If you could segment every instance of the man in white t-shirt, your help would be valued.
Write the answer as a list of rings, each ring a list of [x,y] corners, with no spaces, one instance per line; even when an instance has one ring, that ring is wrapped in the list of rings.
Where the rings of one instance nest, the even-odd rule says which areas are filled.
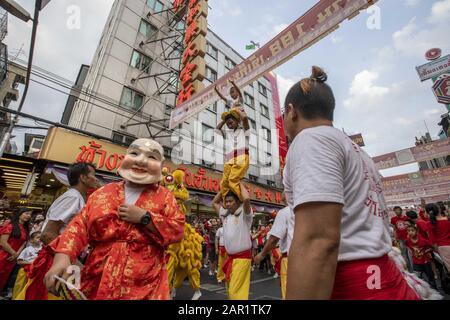
[[[418,299],[417,294],[410,288],[393,262],[387,255],[391,248],[388,215],[382,190],[380,176],[371,158],[357,145],[341,131],[332,126],[335,101],[331,88],[325,83],[327,76],[319,67],[313,67],[313,72],[310,78],[304,79],[291,88],[286,98],[285,105],[284,122],[287,134],[291,142],[284,171],[284,182],[286,198],[295,215],[295,229],[292,243],[289,253],[289,265],[287,289],[287,299]]]
[[[266,255],[270,253],[274,249],[275,249],[278,243],[280,244],[280,249],[282,256],[280,274],[282,299],[285,299],[286,295],[287,272],[288,260],[288,253],[293,236],[295,219],[292,209],[288,206],[279,211],[275,218],[274,224],[268,233],[268,239],[265,244],[263,249],[254,259],[255,264],[260,264]]]
[[[218,264],[217,269],[218,267],[217,275],[217,279],[218,283],[222,283],[225,278],[225,275],[222,269],[224,261],[225,261],[227,255],[225,250],[223,232],[223,227],[221,227],[217,230],[216,235],[216,243],[215,241],[216,249],[216,255],[218,255]]]
[[[67,175],[70,187],[67,191],[55,200],[50,207],[47,212],[46,218],[42,228],[42,232],[41,239],[44,244],[48,244],[64,231],[64,229],[78,212],[84,207],[88,190],[97,187],[98,181],[95,175],[95,168],[93,165],[86,163],[77,163],[70,166]]]
[[[213,200],[213,206],[222,221],[223,227],[224,246],[228,256],[224,262],[223,269],[227,286],[228,298],[231,300],[248,300],[250,282],[252,255],[251,227],[253,219],[253,213],[250,202],[250,197],[242,182],[240,184],[242,199],[242,204],[236,195],[230,191],[225,197],[224,208],[221,203],[222,199],[222,195],[220,191]]]

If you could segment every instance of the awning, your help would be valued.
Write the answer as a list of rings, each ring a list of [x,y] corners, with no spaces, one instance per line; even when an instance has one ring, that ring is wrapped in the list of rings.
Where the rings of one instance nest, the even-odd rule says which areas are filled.
[[[70,186],[67,177],[68,167],[49,163],[46,169],[46,173],[50,174],[50,173],[54,175],[59,182],[66,186]],[[104,185],[115,181],[119,181],[123,179],[119,176],[107,175],[96,172],[96,176],[100,181],[102,185]]]

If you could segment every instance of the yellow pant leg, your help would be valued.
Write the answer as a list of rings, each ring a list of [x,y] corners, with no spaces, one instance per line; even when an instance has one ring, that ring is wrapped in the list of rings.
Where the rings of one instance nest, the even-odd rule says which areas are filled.
[[[231,163],[225,163],[221,182],[220,184],[220,188],[222,196],[223,198],[228,193],[230,189],[229,186],[229,176],[231,171],[232,165]]]
[[[195,291],[200,289],[200,273],[197,269],[193,269],[191,273],[190,271],[188,274],[188,278],[191,286],[194,291],[195,289]]]
[[[173,288],[177,289],[177,288],[181,287],[181,286],[183,282],[186,278],[188,276],[188,272],[187,268],[176,268],[174,272],[174,275]]]
[[[22,269],[24,268],[20,268],[15,282],[12,294],[12,300],[19,300],[17,297],[25,287],[27,283],[28,279],[24,270]]]
[[[167,264],[166,268],[168,275],[169,288],[173,286],[174,277],[175,265],[175,260],[171,255]]]
[[[233,164],[231,168],[231,171],[228,177],[228,181],[229,189],[235,193],[239,198],[242,202],[242,197],[240,187],[240,183],[244,177],[249,167],[249,155],[241,155],[233,159]]]
[[[288,263],[288,259],[287,257],[283,257],[281,261],[280,276],[281,286],[281,290],[282,298],[283,300],[286,298],[286,294],[287,276]]]
[[[222,269],[223,264],[227,257],[226,253],[224,257],[222,257],[219,253],[218,260],[218,265],[217,280],[219,280],[223,281],[225,279],[225,275]]]
[[[228,289],[228,296],[229,300],[248,300],[250,286],[251,268],[251,259],[235,259],[233,261],[232,270],[229,283],[227,287]]]

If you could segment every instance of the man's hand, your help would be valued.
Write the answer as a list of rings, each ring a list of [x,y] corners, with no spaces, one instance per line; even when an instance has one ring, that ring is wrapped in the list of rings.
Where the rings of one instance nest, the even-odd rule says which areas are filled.
[[[136,224],[140,223],[141,219],[145,214],[146,212],[147,211],[134,205],[124,204],[119,207],[119,211],[118,213],[120,218],[125,221]]]
[[[53,276],[59,276],[66,280],[69,278],[70,274],[67,273],[66,270],[71,264],[70,259],[67,255],[63,254],[56,254],[53,264],[49,271],[47,273],[44,278],[44,283],[48,291],[56,295],[58,295],[55,288],[56,284],[56,280]]]
[[[258,265],[263,261],[265,256],[262,253],[262,252],[258,253],[254,258],[254,263]]]

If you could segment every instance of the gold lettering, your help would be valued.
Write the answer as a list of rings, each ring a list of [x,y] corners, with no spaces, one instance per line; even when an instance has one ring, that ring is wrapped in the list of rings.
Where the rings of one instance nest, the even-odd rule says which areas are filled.
[[[300,23],[296,25],[297,32],[299,33],[299,38],[304,36],[306,34],[304,30],[303,29],[304,23]]]
[[[278,53],[282,51],[282,48],[279,41],[278,40],[275,42],[269,47],[271,51],[272,55],[272,56],[276,56]]]
[[[339,3],[343,0],[336,0],[333,4],[325,9],[324,12],[319,13],[318,16],[318,23],[322,23],[323,22],[333,14],[332,7],[336,13],[341,7],[340,8]]]
[[[292,34],[292,32],[289,32],[281,36],[281,41],[284,48],[286,48],[293,44],[294,40],[294,38]]]

